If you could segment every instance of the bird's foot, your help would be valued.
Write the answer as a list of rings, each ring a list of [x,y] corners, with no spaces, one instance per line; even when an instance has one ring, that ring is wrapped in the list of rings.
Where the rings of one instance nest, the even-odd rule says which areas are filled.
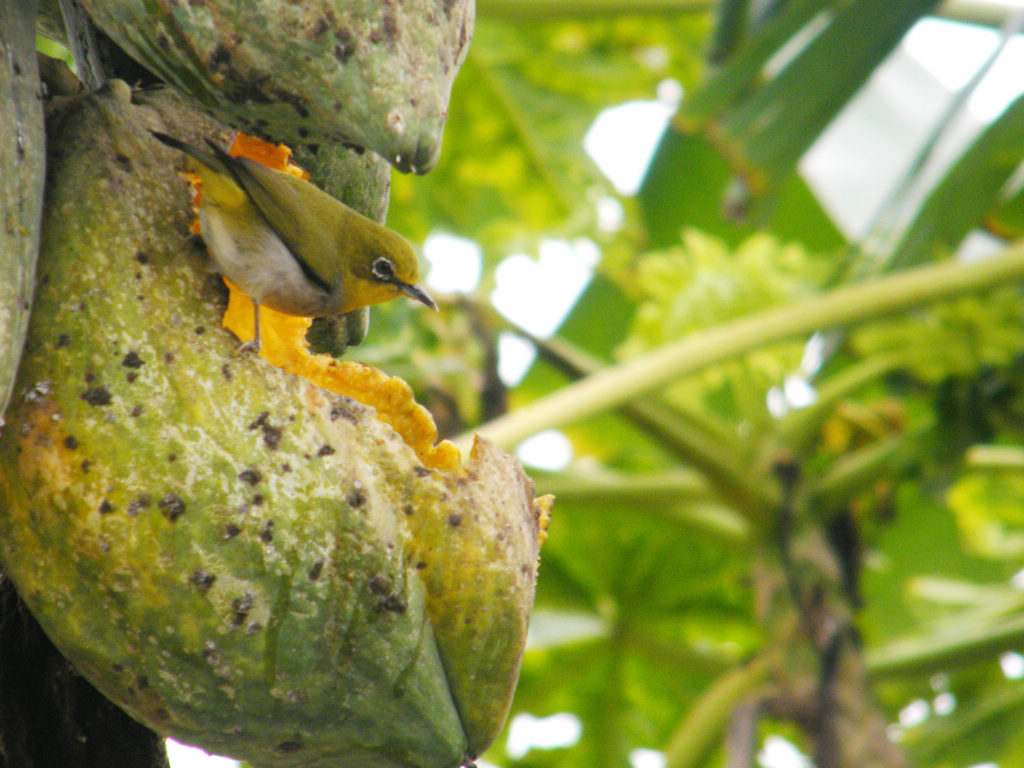
[[[235,353],[237,355],[241,355],[247,353],[254,353],[258,354],[260,350],[260,343],[259,339],[253,339],[239,345]]]

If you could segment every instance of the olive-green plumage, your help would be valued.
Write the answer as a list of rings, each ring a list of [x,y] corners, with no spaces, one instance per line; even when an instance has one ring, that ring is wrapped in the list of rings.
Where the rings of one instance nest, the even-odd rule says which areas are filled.
[[[204,187],[199,214],[201,233],[220,271],[252,299],[256,308],[256,337],[250,346],[259,349],[258,308],[261,304],[290,315],[321,317],[347,313],[366,306],[394,299],[403,293],[435,309],[434,301],[418,286],[418,258],[409,244],[399,235],[358,213],[308,182],[290,174],[274,170],[244,158],[232,157],[210,141],[211,152],[202,151],[164,134],[152,132],[158,140],[187,154]]]

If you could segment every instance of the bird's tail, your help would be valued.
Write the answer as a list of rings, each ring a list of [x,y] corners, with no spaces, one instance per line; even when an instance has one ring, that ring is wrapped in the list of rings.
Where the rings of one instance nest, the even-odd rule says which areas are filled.
[[[216,172],[225,175],[230,178],[234,176],[232,171],[222,158],[229,155],[211,142],[211,147],[215,154],[209,153],[187,144],[169,135],[156,131],[150,131],[154,137],[164,144],[184,153],[194,160]]]

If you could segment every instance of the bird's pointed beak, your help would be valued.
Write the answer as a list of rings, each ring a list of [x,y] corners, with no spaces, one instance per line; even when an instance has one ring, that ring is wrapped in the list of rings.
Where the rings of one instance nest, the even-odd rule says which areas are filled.
[[[405,283],[397,283],[399,289],[408,296],[424,304],[435,311],[438,311],[438,307],[435,301],[422,289],[418,286]]]

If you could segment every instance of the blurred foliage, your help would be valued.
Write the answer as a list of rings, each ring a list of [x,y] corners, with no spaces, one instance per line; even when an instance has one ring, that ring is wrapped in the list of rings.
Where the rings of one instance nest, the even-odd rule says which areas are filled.
[[[710,25],[707,13],[636,17],[615,13],[585,19],[569,17],[537,18],[525,23],[480,15],[468,58],[454,86],[441,162],[426,178],[395,177],[389,224],[417,240],[436,230],[451,231],[480,242],[491,265],[514,249],[530,249],[541,236],[596,235],[595,201],[612,190],[582,149],[581,139],[601,109],[630,100],[654,98],[658,83],[673,78],[685,88],[694,86],[703,67],[700,49]]]
[[[617,358],[624,360],[695,331],[813,293],[826,277],[823,262],[814,260],[798,243],[781,243],[768,232],[754,233],[730,249],[725,242],[694,229],[683,230],[679,245],[662,251],[650,252],[638,260],[631,283],[635,309],[629,333],[617,350]],[[708,369],[702,374],[673,384],[663,395],[666,401],[684,405],[703,401],[718,414],[735,420],[767,417],[765,392],[799,366],[805,343],[801,340],[755,352],[740,361]],[[744,391],[753,387],[752,412],[741,412]]]
[[[970,551],[983,556],[1000,559],[1024,559],[1024,473],[974,473],[959,478],[948,491],[947,500]]]
[[[750,764],[766,735],[783,734],[825,764],[820,734],[797,717],[799,680],[822,686],[823,652],[812,635],[814,610],[851,625],[862,641],[868,679],[845,683],[896,737],[914,765],[953,768],[989,761],[1003,768],[1024,764],[1014,725],[1024,713],[1024,687],[1001,672],[999,654],[1024,644],[1024,600],[1009,580],[1024,564],[1024,463],[965,469],[965,452],[977,443],[1012,445],[1024,438],[1024,297],[1016,284],[895,315],[864,310],[865,321],[818,336],[808,359],[806,337],[762,347],[568,427],[575,458],[563,472],[537,473],[538,489],[559,494],[539,580],[534,631],[511,716],[573,713],[583,730],[571,746],[508,753],[505,734],[486,757],[501,766],[624,767],[635,749],[671,750],[669,766]],[[483,423],[507,405],[494,371],[496,338],[506,330],[526,336],[488,306],[494,267],[509,253],[535,254],[542,238],[587,236],[603,251],[597,272],[553,339],[506,398],[512,413],[578,379],[745,316],[822,294],[837,283],[907,265],[952,258],[965,234],[980,226],[1003,238],[1019,235],[1023,195],[1013,173],[1023,156],[1024,107],[1014,104],[949,169],[887,253],[869,253],[843,236],[795,170],[799,159],[934,1],[795,0],[785,3],[722,2],[721,15],[667,2],[661,14],[631,13],[629,4],[574,4],[560,8],[523,1],[532,11],[517,22],[483,4],[468,62],[456,83],[441,163],[426,178],[395,177],[389,223],[419,240],[438,229],[472,239],[483,246],[486,274],[475,296],[444,301],[443,313],[411,327],[398,303],[375,316],[376,332],[357,356],[409,377],[451,431]],[[634,100],[652,100],[667,78],[684,86],[683,106],[661,139],[637,196],[619,197],[582,148],[582,138],[600,110]],[[729,707],[749,696],[763,706],[750,743],[737,737],[743,708],[717,716],[730,676],[750,658],[775,659],[770,685],[732,692]],[[754,515],[732,504],[728,478],[744,480],[776,502]],[[608,196],[619,200],[626,219],[614,232],[598,227],[597,204]],[[705,763],[686,757],[688,740],[704,728],[712,746]],[[796,383],[818,399],[798,409],[784,395]],[[915,700],[924,706],[918,723],[898,717]]]

